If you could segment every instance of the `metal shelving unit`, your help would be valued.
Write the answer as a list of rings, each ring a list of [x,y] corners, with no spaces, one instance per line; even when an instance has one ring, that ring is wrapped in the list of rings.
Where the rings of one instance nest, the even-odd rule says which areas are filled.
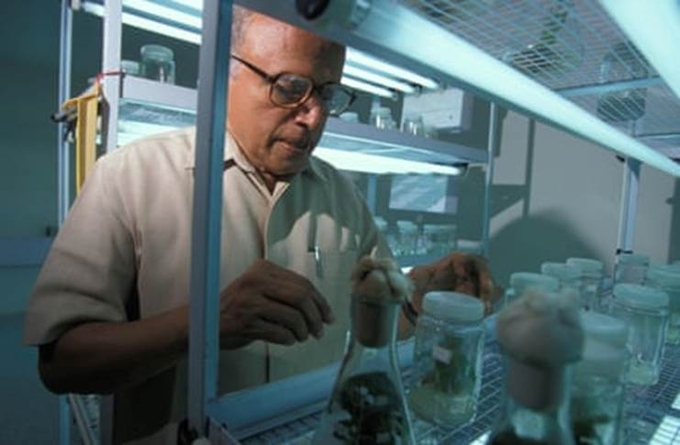
[[[241,4],[337,40],[398,65],[405,65],[444,84],[461,87],[508,107],[679,177],[680,166],[669,158],[677,156],[680,144],[680,102],[657,71],[647,62],[594,0],[385,0],[333,2],[327,15],[309,23],[298,14],[293,0],[237,0]],[[211,229],[219,216],[219,206],[210,206],[221,189],[221,183],[208,180],[197,187],[194,230],[202,244],[191,253],[200,261],[192,273],[192,305],[190,423],[196,427],[209,420],[212,443],[307,443],[318,418],[318,411],[328,393],[334,375],[333,366],[305,375],[305,397],[316,396],[316,400],[303,400],[282,419],[282,405],[266,420],[243,420],[241,427],[228,416],[235,397],[254,408],[265,392],[300,382],[279,382],[246,392],[219,397],[215,394],[216,358],[216,323],[209,310],[217,295],[211,291],[215,279],[214,254],[204,246],[215,245]],[[173,93],[152,93],[159,85],[141,79],[112,77],[105,80],[105,94],[111,105],[107,148],[115,147],[119,124],[148,123],[150,106],[139,106],[139,102],[161,104],[176,110],[174,125],[191,121],[193,107],[198,107],[197,122],[206,134],[219,135],[224,106],[211,101],[214,92],[223,90],[227,81],[219,67],[224,55],[214,51],[224,43],[226,23],[217,21],[232,1],[205,0],[206,25],[202,35],[201,86],[197,96],[190,90],[174,87]],[[364,134],[359,144],[364,149],[387,151],[396,156],[414,157],[437,163],[492,162],[486,153],[419,139],[384,131],[377,148],[370,134],[377,130],[331,119],[325,140],[344,145]],[[162,27],[180,27],[187,39],[201,40],[200,10],[171,0],[152,0],[162,6],[200,20],[189,25],[169,14],[160,15],[135,10],[119,0],[84,1],[85,9],[107,8],[105,42],[104,71],[120,66],[120,27],[132,10]],[[436,437],[435,442],[456,443],[476,440],[491,424],[499,398],[501,368],[499,358],[489,351],[486,362],[484,392],[477,422],[456,431],[442,431],[418,425],[419,437]],[[680,378],[673,370],[680,359],[678,348],[667,348],[661,383],[650,390],[630,392],[630,407],[645,408],[634,415],[657,426],[677,408],[660,395],[677,394]],[[624,70],[604,80],[601,76],[602,63],[618,44],[627,49],[646,73],[640,76],[636,70]],[[639,115],[634,124],[602,107],[603,97],[630,90],[639,90],[645,101],[621,105],[627,115]],[[210,159],[220,159],[221,148],[211,144],[207,136],[197,142],[197,179],[213,167]],[[636,173],[623,191],[634,210],[637,181]],[[627,234],[632,233],[629,220],[622,216]],[[614,54],[612,61],[622,62],[622,57]],[[621,243],[625,249],[630,241],[628,236]]]
[[[666,345],[662,361],[662,368],[659,382],[653,386],[627,385],[624,413],[623,431],[624,443],[631,445],[651,444],[656,445],[677,443],[680,439],[680,369],[676,366],[680,358],[680,346]],[[494,339],[489,335],[484,351],[483,380],[477,414],[471,422],[454,429],[442,428],[418,419],[412,412],[413,425],[418,445],[455,444],[481,444],[497,419],[504,388],[502,359]],[[248,429],[229,430],[233,437],[245,445],[307,445],[311,443],[315,429],[320,422],[324,399],[316,403],[310,403],[305,410],[298,408],[298,415],[292,420],[283,417],[267,419],[261,422],[253,422]],[[412,343],[407,342],[400,345],[399,354],[403,377],[408,387],[410,358],[412,353]],[[251,394],[252,400],[265,399],[261,394]],[[248,402],[234,397],[230,402]],[[286,391],[285,385],[280,384],[277,390]],[[338,367],[330,367],[325,373],[329,374]],[[332,378],[327,389],[329,395]],[[287,395],[296,393],[288,390]],[[216,424],[215,431],[221,431]]]

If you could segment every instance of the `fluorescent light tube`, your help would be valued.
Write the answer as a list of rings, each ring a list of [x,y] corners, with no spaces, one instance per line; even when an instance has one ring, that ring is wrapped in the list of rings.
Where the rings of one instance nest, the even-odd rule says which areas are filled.
[[[351,78],[352,77],[342,76],[341,81],[342,84],[352,88],[367,92],[371,94],[377,95],[383,97],[394,99],[396,95],[392,91],[363,81]]]
[[[175,3],[183,5],[196,10],[200,12],[201,11],[202,11],[203,4],[203,0],[171,0]]]
[[[196,44],[200,44],[201,36],[199,33],[195,33],[164,24],[159,23],[149,19],[143,18],[127,12],[122,12],[122,22],[127,25],[159,34]],[[103,18],[105,10],[103,6],[89,2],[83,2],[83,9],[88,12]]]
[[[143,12],[152,16],[158,17],[176,22],[196,29],[200,32],[202,25],[202,20],[200,16],[194,16],[163,5],[146,0],[124,0],[123,6],[138,11]]]
[[[345,64],[343,71],[344,74],[360,79],[403,92],[409,94],[415,93],[416,89],[412,85],[392,79],[352,65]]]
[[[392,65],[374,58],[366,54],[349,47],[347,50],[346,61],[351,65],[359,65],[370,68],[374,70],[380,71],[397,78],[403,79],[430,89],[436,89],[440,86],[436,81],[412,72],[408,70]]]
[[[343,170],[376,174],[385,174],[389,173],[396,174],[429,174],[460,175],[463,170],[457,167],[413,161],[399,159],[364,153],[340,150],[319,146],[313,151],[314,155],[328,162],[337,168]]]
[[[599,0],[603,7],[666,82],[678,98],[680,98],[680,64],[676,58],[680,39],[680,3],[676,0],[656,0],[652,2],[639,0]]]
[[[355,37],[372,42],[380,41],[382,46],[405,56],[418,58],[421,63],[426,64],[458,81],[471,86],[502,104],[516,109],[622,154],[631,157],[674,176],[680,176],[680,166],[667,157],[604,122],[548,88],[524,75],[464,40],[404,7],[398,6],[391,0],[373,0],[371,13],[353,33]],[[447,54],[454,56],[447,57],[441,52],[444,47]],[[637,16],[641,20],[646,20],[646,14]]]

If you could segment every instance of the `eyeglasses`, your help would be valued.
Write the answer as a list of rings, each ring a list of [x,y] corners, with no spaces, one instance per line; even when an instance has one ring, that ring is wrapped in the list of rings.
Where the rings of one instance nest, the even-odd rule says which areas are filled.
[[[305,103],[316,91],[326,112],[331,115],[338,115],[345,111],[351,105],[355,98],[354,92],[336,82],[330,82],[320,85],[314,85],[313,81],[309,78],[285,72],[274,76],[268,74],[261,69],[239,57],[232,54],[230,57],[240,62],[269,83],[269,99],[275,105],[285,108],[295,108]]]

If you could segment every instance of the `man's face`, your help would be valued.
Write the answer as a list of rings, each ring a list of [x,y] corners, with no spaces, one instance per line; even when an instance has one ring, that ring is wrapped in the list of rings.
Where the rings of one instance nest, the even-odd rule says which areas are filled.
[[[239,62],[232,60],[233,73],[230,77],[228,104],[228,128],[250,162],[266,177],[280,178],[297,173],[307,165],[309,156],[320,139],[327,116],[316,92],[305,103],[295,108],[283,108],[272,103],[269,98],[270,83]],[[331,43],[309,33],[263,16],[257,15],[251,19],[241,45],[231,51],[235,54],[273,77],[284,72],[310,78],[316,86],[331,82],[339,82],[344,61],[344,50],[341,46]]]

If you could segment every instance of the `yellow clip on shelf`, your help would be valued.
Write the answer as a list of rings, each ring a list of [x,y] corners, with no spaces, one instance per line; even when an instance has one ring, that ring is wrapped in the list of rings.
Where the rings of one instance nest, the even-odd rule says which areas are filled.
[[[79,193],[87,176],[90,172],[96,160],[96,139],[98,112],[98,102],[101,91],[101,86],[97,81],[88,91],[77,97],[68,100],[62,105],[62,109],[66,109],[71,108],[76,110],[77,114],[77,118],[75,135],[76,149],[76,189]]]

